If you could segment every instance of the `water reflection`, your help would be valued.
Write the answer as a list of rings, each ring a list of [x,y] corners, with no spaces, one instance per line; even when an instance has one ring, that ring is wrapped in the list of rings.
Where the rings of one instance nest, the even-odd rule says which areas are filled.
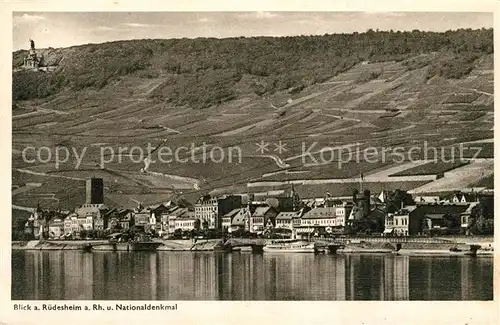
[[[112,300],[491,300],[493,296],[493,258],[435,257],[429,258],[385,255],[321,255],[305,254],[257,255],[246,253],[221,254],[197,252],[161,252],[153,253],[103,252],[85,253],[74,251],[13,251],[12,299],[76,300],[81,299]]]

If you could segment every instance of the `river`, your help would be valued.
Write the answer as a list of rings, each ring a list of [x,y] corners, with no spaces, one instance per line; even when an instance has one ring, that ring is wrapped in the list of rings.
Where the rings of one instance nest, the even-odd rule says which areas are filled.
[[[19,300],[334,300],[493,300],[493,257],[416,257],[384,255],[270,254],[195,252],[99,252],[87,253],[76,251],[12,251],[12,300]]]

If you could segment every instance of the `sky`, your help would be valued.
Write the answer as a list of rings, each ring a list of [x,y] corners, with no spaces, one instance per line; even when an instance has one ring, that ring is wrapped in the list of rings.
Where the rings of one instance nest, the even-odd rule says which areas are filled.
[[[177,38],[214,37],[218,38],[247,36],[277,36],[318,35],[340,33],[363,32],[371,28],[375,30],[410,30],[414,29],[436,31],[463,28],[489,28],[493,26],[493,13],[463,12],[390,12],[380,13],[358,12],[148,12],[13,12],[13,50],[29,48],[29,38],[34,39],[38,48],[54,47],[54,48],[91,43],[100,43],[109,41],[151,38]]]

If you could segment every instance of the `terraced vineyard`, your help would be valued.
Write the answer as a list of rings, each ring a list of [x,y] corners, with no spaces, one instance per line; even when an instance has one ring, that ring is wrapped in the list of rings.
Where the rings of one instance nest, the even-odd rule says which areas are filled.
[[[391,176],[404,176],[425,175],[440,175],[446,172],[463,166],[469,163],[465,161],[457,161],[455,162],[432,162],[422,165],[409,169],[390,175]]]
[[[315,43],[308,58],[292,67],[277,62],[266,71],[257,70],[268,61],[259,62],[253,46],[271,46],[267,39],[214,41],[206,40],[149,40],[90,45],[54,51],[55,55],[68,58],[59,72],[33,78],[14,71],[14,98],[12,128],[13,203],[32,208],[38,203],[67,206],[83,203],[82,179],[94,175],[104,177],[109,204],[128,206],[138,199],[150,204],[181,195],[194,198],[204,192],[231,188],[240,190],[251,182],[269,182],[269,188],[287,186],[290,181],[306,181],[297,185],[306,197],[327,190],[347,194],[363,172],[367,187],[412,189],[434,183],[414,176],[441,173],[459,167],[460,163],[424,165],[386,176],[383,171],[408,162],[408,157],[398,162],[394,149],[400,147],[407,153],[412,146],[422,148],[424,142],[438,148],[460,148],[460,144],[482,147],[479,158],[493,158],[493,143],[469,143],[493,138],[493,55],[486,43],[468,63],[469,72],[457,78],[446,76],[448,67],[432,76],[428,74],[435,62],[450,62],[465,55],[444,49],[421,50],[428,40],[411,39],[418,53],[409,48],[403,55],[385,54],[376,58],[361,53],[358,59],[342,56],[333,45],[325,47],[316,44],[334,44],[330,38],[291,39],[289,45],[273,45],[267,53],[281,52],[286,57],[295,55],[294,41]],[[77,53],[83,53],[82,60],[100,62],[102,54],[127,45],[136,50],[112,64],[135,67],[105,76],[111,71],[83,71],[78,65],[71,65]],[[130,153],[132,146],[146,150],[148,144],[167,146],[185,162],[153,162],[146,173],[140,172],[144,164],[138,152]],[[192,146],[199,147],[205,142],[210,149],[216,146],[227,153],[230,148],[239,148],[238,158],[232,161],[199,161],[200,155],[192,153]],[[22,153],[27,146],[52,148],[50,161],[32,163],[23,160]],[[221,61],[224,41],[235,45],[245,41],[246,61],[236,62],[233,56]],[[189,62],[220,62],[220,68],[183,67],[183,61],[174,59],[190,44],[194,47]],[[311,159],[321,159],[321,151],[343,148],[341,159],[349,160],[339,169],[336,159],[319,166],[311,163]],[[71,154],[67,161],[56,167],[54,153],[57,146],[73,148],[80,154],[85,150],[77,169],[78,158]],[[473,168],[460,186],[489,183],[489,176]],[[69,84],[54,86],[47,96],[22,90],[48,86],[63,74]],[[107,147],[115,149],[128,148],[123,154],[103,157],[100,152]],[[92,77],[107,79],[99,87],[91,85]],[[38,182],[40,186],[17,190],[30,182]],[[377,148],[366,159],[362,152],[368,148]],[[205,73],[218,82],[205,84]],[[474,150],[464,150],[465,158],[472,158]],[[14,53],[15,64],[24,52]],[[356,160],[356,149],[361,151],[361,160]],[[162,46],[163,42],[172,42],[172,48]],[[263,149],[257,146],[262,142],[269,144]],[[416,153],[414,159],[424,159],[423,155]],[[63,182],[59,191],[56,184],[59,180]],[[285,146],[280,151],[277,146],[281,142]],[[208,45],[214,53],[204,51]],[[35,151],[26,156],[36,158]],[[214,87],[223,89],[214,93]]]

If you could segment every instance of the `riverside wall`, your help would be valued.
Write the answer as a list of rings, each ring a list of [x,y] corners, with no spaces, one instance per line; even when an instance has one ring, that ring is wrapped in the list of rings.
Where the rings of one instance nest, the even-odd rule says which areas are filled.
[[[89,246],[105,246],[109,243],[107,240],[75,241],[51,241],[34,240],[30,241],[13,241],[11,246],[13,250],[85,250],[89,249]],[[192,240],[157,240],[155,241],[160,242],[163,244],[156,250],[163,251],[212,251],[219,247],[223,246],[222,240],[218,239],[212,240],[199,240],[195,242]]]
[[[490,238],[477,238],[473,241],[461,240],[452,241],[439,239],[435,240],[430,240],[427,238],[407,238],[404,240],[401,238],[395,240],[387,238],[368,238],[354,237],[340,241],[336,241],[321,239],[316,239],[317,244],[325,247],[331,244],[340,244],[344,246],[338,250],[338,253],[383,253],[396,252],[398,247],[405,250],[420,251],[446,252],[453,248],[465,248],[471,244],[476,244],[481,246],[477,255],[493,255],[493,241],[490,242]],[[155,242],[162,242],[156,251],[215,251],[221,249],[238,247],[252,245],[258,245],[262,246],[274,241],[269,239],[243,239],[233,238],[225,242],[220,239],[198,240],[168,240],[156,239]],[[107,245],[107,240],[79,241],[49,241],[34,240],[30,241],[16,241],[12,242],[12,250],[77,250],[89,250],[91,246],[103,247]]]

